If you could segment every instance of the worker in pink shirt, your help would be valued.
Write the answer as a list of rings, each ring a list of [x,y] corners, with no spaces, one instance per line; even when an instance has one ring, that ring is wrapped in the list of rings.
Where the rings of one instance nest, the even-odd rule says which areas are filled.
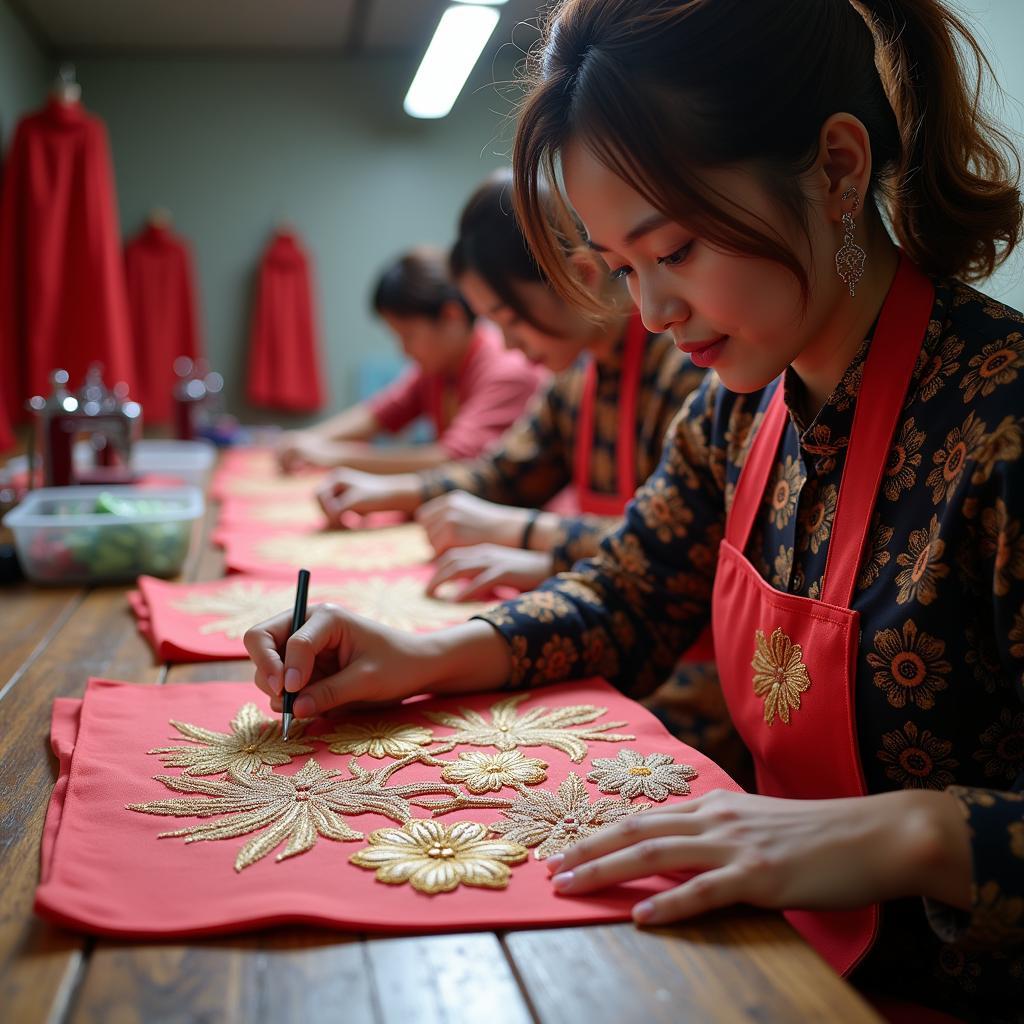
[[[373,473],[414,472],[478,456],[518,418],[547,373],[519,352],[505,349],[500,331],[485,320],[476,320],[449,275],[445,253],[421,247],[399,257],[382,272],[373,293],[373,308],[398,339],[412,365],[397,380],[375,395],[306,430],[287,432],[278,443],[277,454],[282,470],[289,472],[305,466],[346,467]],[[436,439],[428,443],[381,446],[369,443],[378,433],[397,433],[422,416],[430,419]]]

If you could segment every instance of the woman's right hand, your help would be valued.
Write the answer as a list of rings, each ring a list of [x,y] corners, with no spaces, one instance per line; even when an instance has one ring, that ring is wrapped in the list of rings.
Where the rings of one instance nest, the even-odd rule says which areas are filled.
[[[255,685],[270,696],[273,710],[282,711],[282,691],[299,692],[292,709],[297,717],[311,717],[339,706],[356,703],[397,701],[424,690],[430,681],[423,652],[416,649],[419,636],[384,627],[331,604],[314,605],[304,625],[291,635],[291,612],[282,613],[247,630],[243,641],[255,667]]]
[[[466,692],[496,688],[508,679],[512,665],[508,645],[490,625],[475,620],[447,630],[423,634],[408,633],[382,626],[331,604],[314,605],[303,627],[291,635],[291,612],[284,612],[247,630],[243,641],[255,667],[255,685],[271,697],[272,709],[281,712],[283,690],[298,693],[292,709],[296,717],[309,718],[341,706],[398,701],[415,694],[427,692]]]
[[[328,480],[317,492],[317,498],[330,525],[342,527],[342,516],[347,512],[362,514],[381,511],[413,512],[420,505],[420,492],[418,480],[414,474],[379,475],[348,469],[339,469],[332,474]]]

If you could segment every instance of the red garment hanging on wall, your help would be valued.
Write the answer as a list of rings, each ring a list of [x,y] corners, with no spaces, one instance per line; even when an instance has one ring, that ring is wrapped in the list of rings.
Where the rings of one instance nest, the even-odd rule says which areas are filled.
[[[0,389],[0,451],[6,451],[14,447],[14,437],[10,425],[14,417],[9,415],[5,405],[3,389]]]
[[[78,105],[51,100],[45,109],[22,120],[17,129],[7,163],[0,213],[0,367],[0,385],[9,414],[19,416],[25,400],[33,394],[49,394],[49,373],[60,366],[68,370],[73,388],[79,385],[90,362],[103,362],[107,383],[127,381],[134,391],[136,383],[132,354],[113,176],[105,125]]]
[[[321,379],[313,312],[311,276],[307,257],[296,236],[287,232],[278,232],[265,252],[260,267],[257,293],[250,340],[248,398],[254,405],[294,412],[315,411],[324,405],[324,391]]]
[[[125,268],[134,353],[139,381],[137,399],[143,404],[146,421],[152,423],[171,422],[173,412],[172,395],[176,378],[173,369],[175,359],[183,355],[197,360],[202,354],[197,322],[191,255],[185,242],[163,226],[150,224],[125,247]]]

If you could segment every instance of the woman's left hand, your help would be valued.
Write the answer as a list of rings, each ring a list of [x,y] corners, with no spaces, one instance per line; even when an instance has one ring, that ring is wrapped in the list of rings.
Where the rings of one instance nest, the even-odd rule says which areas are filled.
[[[963,907],[969,907],[970,853],[967,831],[956,799],[943,792],[905,791],[849,799],[792,800],[718,790],[684,803],[672,804],[628,817],[546,861],[556,890],[565,895],[582,894],[650,875],[699,872],[684,882],[634,906],[633,919],[642,924],[663,924],[737,902],[769,908],[846,909],[911,895],[929,896]]]
[[[425,529],[436,554],[440,555],[449,549],[487,543],[516,548],[520,546],[524,528],[529,517],[529,510],[496,504],[461,491],[455,491],[440,496],[422,505],[416,512],[416,519]]]

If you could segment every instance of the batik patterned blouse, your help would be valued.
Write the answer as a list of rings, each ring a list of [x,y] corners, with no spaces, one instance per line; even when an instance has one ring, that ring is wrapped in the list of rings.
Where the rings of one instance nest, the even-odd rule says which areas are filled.
[[[880,939],[856,976],[860,983],[976,1020],[1024,1020],[1024,422],[1024,316],[957,282],[938,281],[932,318],[888,457],[853,600],[862,624],[856,683],[856,726],[867,789],[872,794],[901,788],[946,790],[958,800],[971,833],[973,910],[967,914],[912,898],[885,904]],[[860,387],[868,340],[812,423],[799,420],[799,379],[791,372],[758,394],[729,393],[714,374],[692,395],[670,430],[660,465],[631,503],[623,526],[603,542],[599,555],[484,616],[510,643],[514,667],[510,686],[534,686],[574,676],[602,674],[635,698],[649,692],[708,620],[718,546],[741,467],[775,386],[785,386],[790,418],[746,555],[768,583],[782,592],[818,597],[849,436]]]
[[[463,490],[492,502],[523,507],[542,507],[572,482],[580,412],[588,355],[554,378],[540,393],[532,406],[485,457],[420,473],[424,498],[431,498],[452,490]],[[651,335],[646,346],[637,401],[636,460],[637,480],[627,482],[630,492],[650,475],[658,462],[666,430],[686,398],[701,382],[705,374],[674,346],[668,335]],[[594,438],[590,466],[590,488],[598,494],[615,495],[620,491],[617,452],[621,381],[625,343],[620,342],[607,360],[599,361],[594,416]],[[596,554],[601,539],[617,526],[619,519],[590,515],[562,517],[554,552],[555,572],[568,568],[576,561]]]

